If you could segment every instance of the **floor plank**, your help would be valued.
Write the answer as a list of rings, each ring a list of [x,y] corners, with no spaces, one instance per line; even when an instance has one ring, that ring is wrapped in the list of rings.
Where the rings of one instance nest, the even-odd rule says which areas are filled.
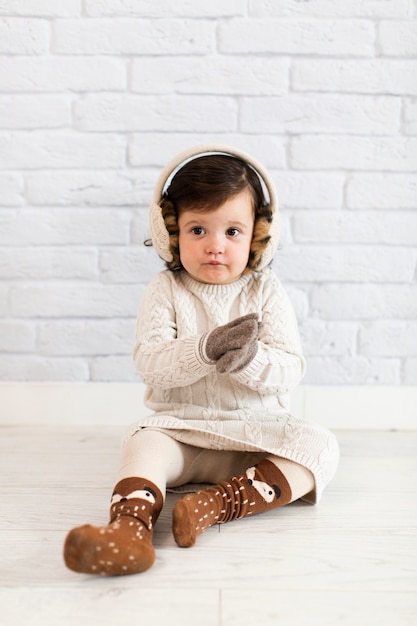
[[[287,626],[332,626],[348,624],[358,626],[413,626],[416,622],[416,602],[414,593],[403,593],[389,594],[378,592],[356,592],[353,596],[350,591],[333,592],[328,590],[314,591],[298,591],[280,590],[277,594],[273,589],[245,590],[244,610],[237,612],[236,607],[242,604],[242,592],[238,589],[224,589],[222,593],[222,607],[224,623],[230,626],[253,626],[257,624],[283,624]]]
[[[112,626],[124,624],[140,624],[147,622],[157,625],[172,624],[183,624],[183,626],[196,626],[196,615],[200,626],[212,626],[219,621],[219,591],[201,591],[183,589],[163,600],[160,591],[155,589],[125,588],[122,584],[108,588],[101,584],[88,587],[62,588],[51,591],[45,587],[28,590],[24,588],[15,588],[11,590],[0,590],[0,603],[3,612],[7,606],[7,622],[1,622],[7,626],[44,626],[48,625],[65,626],[100,624],[100,626]],[[28,621],[23,620],[24,615],[30,616]]]

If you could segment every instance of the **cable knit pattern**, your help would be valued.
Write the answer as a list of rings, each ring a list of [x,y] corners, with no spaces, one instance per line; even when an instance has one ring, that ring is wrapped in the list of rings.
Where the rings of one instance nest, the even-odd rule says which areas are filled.
[[[300,382],[305,370],[296,320],[291,304],[278,279],[270,268],[241,277],[232,284],[214,285],[197,282],[185,272],[164,271],[154,277],[147,289],[138,313],[134,357],[137,372],[147,386],[146,404],[154,413],[133,426],[129,435],[144,427],[158,428],[180,441],[205,448],[263,451],[301,463],[313,472],[317,483],[314,498],[318,500],[324,487],[334,474],[338,460],[337,444],[332,434],[319,426],[294,418],[288,411],[288,394]],[[213,329],[247,313],[257,313],[261,324],[257,355],[245,368],[237,373],[220,374],[205,353],[205,337]]]

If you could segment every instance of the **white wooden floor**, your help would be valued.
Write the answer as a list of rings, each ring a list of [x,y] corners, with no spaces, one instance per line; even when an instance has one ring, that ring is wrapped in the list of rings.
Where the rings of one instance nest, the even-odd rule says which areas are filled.
[[[5,626],[66,626],[135,624],[213,626],[296,625],[409,626],[417,625],[417,432],[339,431],[342,456],[340,470],[317,507],[297,503],[261,516],[211,528],[192,549],[177,549],[171,534],[170,519],[174,496],[169,496],[155,533],[157,559],[153,568],[142,575],[119,578],[97,578],[75,574],[65,568],[61,555],[64,536],[72,526],[87,522],[100,524],[107,521],[108,503],[118,462],[121,428],[106,427],[100,433],[81,427],[1,426],[0,449],[1,518],[0,523],[0,625]]]

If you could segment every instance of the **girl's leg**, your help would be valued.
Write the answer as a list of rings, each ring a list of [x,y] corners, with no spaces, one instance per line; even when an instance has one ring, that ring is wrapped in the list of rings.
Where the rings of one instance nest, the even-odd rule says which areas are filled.
[[[186,467],[194,457],[197,449],[178,442],[167,435],[155,430],[145,429],[138,432],[128,440],[124,447],[118,476],[119,480],[133,476],[145,476],[154,482],[159,488],[161,492],[165,494],[166,486],[176,481],[178,476],[182,475]]]
[[[295,462],[280,457],[268,456],[267,458],[282,472],[289,484],[291,489],[291,502],[295,501],[312,492],[315,487],[315,481],[312,473],[305,467]]]
[[[64,549],[64,557],[67,567],[77,572],[106,575],[118,575],[139,573],[151,567],[155,559],[155,553],[152,543],[153,527],[161,511],[165,496],[166,484],[172,482],[183,472],[188,456],[193,454],[193,449],[177,442],[160,432],[148,430],[143,430],[135,434],[128,442],[123,452],[122,461],[117,483],[113,493],[110,510],[110,520],[107,525],[100,527],[86,525],[73,529],[66,538]]]
[[[216,523],[223,523],[283,506],[311,492],[314,488],[314,478],[309,470],[298,464],[279,457],[267,456],[258,463],[240,474],[235,475],[229,480],[219,482],[215,486],[185,497],[176,503],[173,512],[173,531],[176,542],[181,547],[190,547],[195,544],[196,538],[208,528]]]

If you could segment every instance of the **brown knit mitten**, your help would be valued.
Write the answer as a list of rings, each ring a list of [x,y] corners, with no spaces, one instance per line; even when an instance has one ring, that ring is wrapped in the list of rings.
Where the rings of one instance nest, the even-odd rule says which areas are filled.
[[[250,363],[256,354],[258,346],[259,324],[257,313],[250,313],[215,329],[205,336],[204,340],[205,344],[205,353],[209,360],[216,362],[216,368],[220,373],[233,372],[235,373],[240,371]]]
[[[151,567],[155,559],[155,553],[152,543],[153,527],[163,506],[163,496],[158,487],[148,480],[134,477],[121,480],[116,486],[112,498],[110,523],[106,526],[100,527],[85,525],[71,530],[66,539],[64,549],[64,559],[67,567],[76,572],[92,574],[111,575],[122,575],[142,572]]]
[[[268,460],[264,460],[255,466],[250,468],[243,474],[204,490],[186,496],[176,503],[173,512],[173,531],[176,542],[181,547],[190,547],[194,545],[197,537],[211,526],[217,523],[223,523],[286,505],[292,500],[292,494],[290,486],[285,477],[275,464]]]

